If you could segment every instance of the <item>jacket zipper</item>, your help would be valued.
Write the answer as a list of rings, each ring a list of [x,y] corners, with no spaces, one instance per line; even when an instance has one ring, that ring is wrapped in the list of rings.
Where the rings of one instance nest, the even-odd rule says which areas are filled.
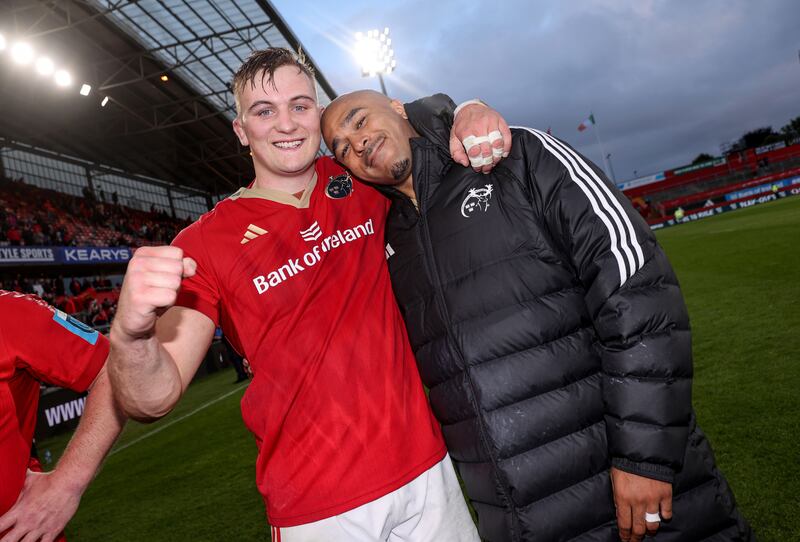
[[[502,475],[487,437],[482,411],[476,400],[476,388],[462,351],[452,332],[452,322],[446,305],[437,267],[433,256],[432,245],[428,228],[425,210],[425,204],[427,197],[428,182],[423,187],[418,184],[415,178],[414,185],[418,206],[415,206],[420,221],[419,234],[419,240],[424,252],[423,263],[426,272],[434,283],[435,291],[434,297],[446,324],[447,337],[451,347],[460,360],[472,394],[471,401],[476,412],[480,437],[489,457],[500,486],[502,490],[512,516],[511,529],[511,540],[518,540],[516,531],[518,523],[516,506],[510,496],[507,482]],[[430,161],[426,156],[432,151],[428,148],[421,149],[424,161],[425,175],[430,179]]]

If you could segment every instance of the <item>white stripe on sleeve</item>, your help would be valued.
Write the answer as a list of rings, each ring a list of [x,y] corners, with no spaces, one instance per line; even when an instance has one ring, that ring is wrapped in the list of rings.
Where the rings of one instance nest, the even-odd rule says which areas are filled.
[[[609,234],[611,250],[617,262],[620,276],[620,287],[644,264],[644,256],[629,218],[614,195],[583,159],[571,149],[553,137],[534,129],[514,125],[512,128],[524,129],[539,139],[545,148],[559,160],[568,172],[571,178],[587,197],[594,212],[607,228]],[[620,248],[624,251],[625,257],[620,252]],[[617,231],[620,237],[618,244]]]
[[[556,145],[562,148],[577,160],[589,174],[594,181],[596,186],[603,191],[625,225],[628,236],[623,230],[623,248],[628,254],[631,247],[635,251],[637,264],[631,269],[631,276],[644,265],[644,256],[636,235],[632,222],[617,199],[606,184],[598,177],[594,171],[584,160],[581,156],[562,142],[558,140],[551,135],[542,133],[547,138],[551,140]]]

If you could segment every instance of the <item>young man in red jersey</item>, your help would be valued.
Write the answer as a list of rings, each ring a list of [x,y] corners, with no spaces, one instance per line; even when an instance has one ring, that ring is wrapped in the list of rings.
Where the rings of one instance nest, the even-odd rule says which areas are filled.
[[[63,540],[63,535],[59,535],[76,510],[82,495],[124,425],[124,417],[114,405],[109,379],[104,367],[109,348],[107,339],[97,332],[33,296],[0,290],[0,517],[0,540],[7,542],[22,540]],[[28,469],[40,390],[40,381],[82,392],[91,388],[79,426],[54,471],[48,474],[32,473]]]
[[[216,325],[220,325],[234,347],[249,360],[254,377],[242,401],[242,415],[258,444],[257,479],[273,529],[273,540],[298,541],[406,540],[411,541],[478,541],[436,422],[429,409],[390,284],[385,261],[383,230],[389,203],[373,189],[355,185],[343,169],[326,156],[315,160],[320,145],[320,113],[311,69],[287,50],[273,49],[254,53],[233,79],[238,115],[232,126],[243,145],[250,147],[257,177],[252,184],[223,201],[176,237],[171,247],[140,248],[129,264],[111,337],[110,372],[118,402],[129,415],[140,420],[155,420],[169,412],[180,398],[208,348]],[[508,129],[491,109],[475,106],[462,110],[458,138]]]

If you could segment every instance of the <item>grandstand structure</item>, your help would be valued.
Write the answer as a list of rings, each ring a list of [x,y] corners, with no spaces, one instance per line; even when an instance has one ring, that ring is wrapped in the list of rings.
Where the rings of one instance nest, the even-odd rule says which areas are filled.
[[[337,94],[270,0],[6,0],[0,3],[0,288],[36,293],[59,308],[105,331],[112,318],[124,269],[137,246],[169,243],[177,232],[236,189],[250,182],[254,174],[247,149],[241,146],[230,127],[236,113],[230,82],[234,73],[253,50],[276,46],[302,52],[315,70],[320,104],[327,105]]]
[[[229,85],[234,72],[251,51],[277,45],[301,51],[302,45],[269,0],[37,0],[8,0],[0,3],[0,32],[7,47],[0,54],[0,154],[5,177],[22,177],[27,182],[81,196],[85,189],[95,192],[115,193],[131,207],[155,208],[183,218],[205,212],[221,195],[228,194],[252,179],[252,167],[246,151],[232,134],[230,123],[235,115],[235,103]],[[72,80],[71,88],[58,88],[48,77],[9,58],[14,43],[25,42],[34,50],[30,65],[43,56],[68,69]],[[326,105],[336,94],[311,58],[307,57],[316,70],[320,102]],[[86,97],[77,93],[83,82],[92,88]]]
[[[800,189],[800,141],[788,141],[734,151],[706,162],[684,166],[623,182],[618,185],[652,227],[671,225],[682,220],[679,216],[689,214],[687,220],[700,213],[713,214],[736,209],[740,205],[766,197],[774,199],[797,194]],[[676,210],[679,217],[676,222]]]

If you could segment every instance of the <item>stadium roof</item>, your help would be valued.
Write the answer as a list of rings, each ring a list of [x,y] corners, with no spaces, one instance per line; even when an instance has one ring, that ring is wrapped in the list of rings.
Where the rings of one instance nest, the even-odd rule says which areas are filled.
[[[268,0],[5,0],[0,3],[0,31],[9,43],[25,39],[37,53],[49,55],[57,66],[66,66],[74,77],[71,89],[58,88],[32,69],[0,58],[0,135],[7,142],[11,140],[118,167],[133,173],[153,177],[215,194],[229,192],[252,179],[252,167],[246,149],[239,145],[229,125],[235,114],[233,97],[228,86],[233,73],[252,50],[275,46],[303,49],[298,39]],[[320,101],[325,105],[336,95],[310,57],[316,71]],[[93,86],[89,97],[77,93],[83,82]],[[110,97],[106,107],[99,106],[104,96]]]

